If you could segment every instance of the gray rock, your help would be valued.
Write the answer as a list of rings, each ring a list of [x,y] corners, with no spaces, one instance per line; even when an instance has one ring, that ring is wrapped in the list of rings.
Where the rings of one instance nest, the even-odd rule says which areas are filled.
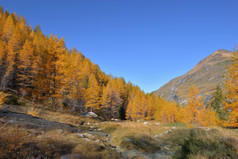
[[[99,143],[101,141],[98,139],[94,141],[97,143]]]
[[[78,134],[76,135],[80,138],[84,138],[86,137],[82,134]]]
[[[125,141],[130,142],[132,142],[132,140],[128,138],[126,138]]]
[[[142,123],[145,125],[151,125],[151,123],[147,122]]]
[[[83,135],[87,138],[94,138],[94,136],[88,133],[83,133]]]
[[[162,135],[162,134],[158,134],[158,135],[153,136],[156,138],[163,136]]]
[[[87,138],[83,138],[85,141],[90,142],[91,140]]]
[[[98,115],[96,113],[92,112],[88,112],[84,114],[83,115],[83,116],[93,118],[98,118]]]
[[[70,155],[65,155],[60,157],[60,159],[81,159],[81,156],[77,154],[72,154]]]

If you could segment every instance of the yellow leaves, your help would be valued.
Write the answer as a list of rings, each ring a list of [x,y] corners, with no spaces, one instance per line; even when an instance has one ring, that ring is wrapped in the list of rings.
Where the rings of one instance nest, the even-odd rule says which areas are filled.
[[[89,79],[89,82],[87,92],[87,102],[85,106],[87,108],[89,108],[90,106],[92,112],[93,109],[97,109],[95,110],[99,109],[99,94],[100,88],[96,79],[95,75],[93,74],[92,73]]]
[[[13,34],[13,32],[15,28],[15,19],[13,14],[11,14],[11,15],[7,17],[5,24],[3,28],[3,37],[5,41],[7,41],[11,39]]]
[[[199,91],[196,87],[192,86],[190,89],[189,96],[188,105],[184,108],[182,108],[181,112],[182,122],[187,124],[188,125],[208,126],[217,125],[218,123],[218,116],[216,112],[211,108],[206,108],[206,107],[203,103],[203,96],[199,95]]]
[[[31,108],[31,110],[29,110],[27,114],[37,117],[40,116],[37,114],[39,114],[38,110],[34,108]]]
[[[0,92],[0,106],[1,108],[2,104],[4,104],[5,99],[7,95],[8,94],[3,93],[5,92]]]
[[[238,50],[235,50],[232,59],[232,64],[226,68],[228,70],[226,75],[225,86],[227,88],[228,92],[227,98],[228,102],[225,103],[225,108],[230,111],[229,117],[228,121],[226,125],[229,126],[231,126],[238,127]]]
[[[175,122],[178,121],[178,108],[176,107],[176,103],[174,102],[169,102],[163,99],[158,99],[159,101],[159,107],[157,107],[157,110],[155,114],[155,119],[162,122],[169,123]]]

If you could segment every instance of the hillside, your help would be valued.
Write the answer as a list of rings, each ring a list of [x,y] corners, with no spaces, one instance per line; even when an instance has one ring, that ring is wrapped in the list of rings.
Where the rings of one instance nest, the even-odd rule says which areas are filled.
[[[204,59],[199,62],[195,67],[185,74],[176,78],[173,79],[154,92],[155,94],[163,97],[166,98],[171,101],[172,100],[179,101],[181,104],[186,103],[186,98],[188,94],[189,89],[191,85],[195,85],[199,89],[201,94],[206,96],[207,99],[211,98],[211,94],[215,91],[217,84],[222,84],[223,78],[224,80],[224,75],[226,72],[226,65],[231,63],[231,61],[232,51],[230,51],[223,49],[221,49],[216,51]]]

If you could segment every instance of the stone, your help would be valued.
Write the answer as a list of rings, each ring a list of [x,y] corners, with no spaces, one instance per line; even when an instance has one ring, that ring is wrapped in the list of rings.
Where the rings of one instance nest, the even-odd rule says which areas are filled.
[[[167,131],[163,134],[167,134],[171,131]]]
[[[82,134],[78,134],[76,135],[80,138],[84,138],[86,137]]]
[[[84,114],[83,115],[83,116],[93,118],[98,118],[98,115],[96,113],[92,112],[88,112]]]
[[[60,159],[81,159],[81,156],[77,154],[73,154],[71,155],[65,155],[60,157]]]
[[[159,126],[161,124],[159,123],[155,123],[155,125]]]
[[[92,141],[91,140],[87,138],[83,138],[84,140],[90,142],[88,141]]]
[[[162,134],[158,134],[158,135],[153,136],[156,138],[163,136],[162,135]]]
[[[142,123],[145,125],[151,125],[151,123],[147,122]]]
[[[94,136],[88,133],[84,133],[83,135],[88,138],[94,138]]]
[[[124,139],[128,142],[132,142],[132,140],[128,138]]]

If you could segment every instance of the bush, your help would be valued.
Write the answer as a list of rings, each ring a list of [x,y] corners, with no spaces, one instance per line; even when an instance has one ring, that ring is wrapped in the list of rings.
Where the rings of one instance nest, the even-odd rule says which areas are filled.
[[[156,140],[152,138],[144,135],[135,135],[131,136],[125,136],[124,140],[120,143],[120,147],[127,150],[137,150],[143,152],[150,153],[154,153],[160,149],[159,143],[155,141]]]
[[[181,142],[181,147],[177,152],[174,157],[175,158],[184,159],[189,158],[192,156],[202,156],[208,158],[229,158],[234,159],[238,158],[238,150],[234,143],[235,143],[234,139],[226,138],[223,137],[221,133],[217,130],[214,129],[210,130],[195,129],[191,129],[189,137],[185,138],[184,137],[184,142]]]
[[[16,96],[10,95],[8,96],[7,96],[5,100],[5,104],[12,105],[19,105],[18,100],[18,98]]]

